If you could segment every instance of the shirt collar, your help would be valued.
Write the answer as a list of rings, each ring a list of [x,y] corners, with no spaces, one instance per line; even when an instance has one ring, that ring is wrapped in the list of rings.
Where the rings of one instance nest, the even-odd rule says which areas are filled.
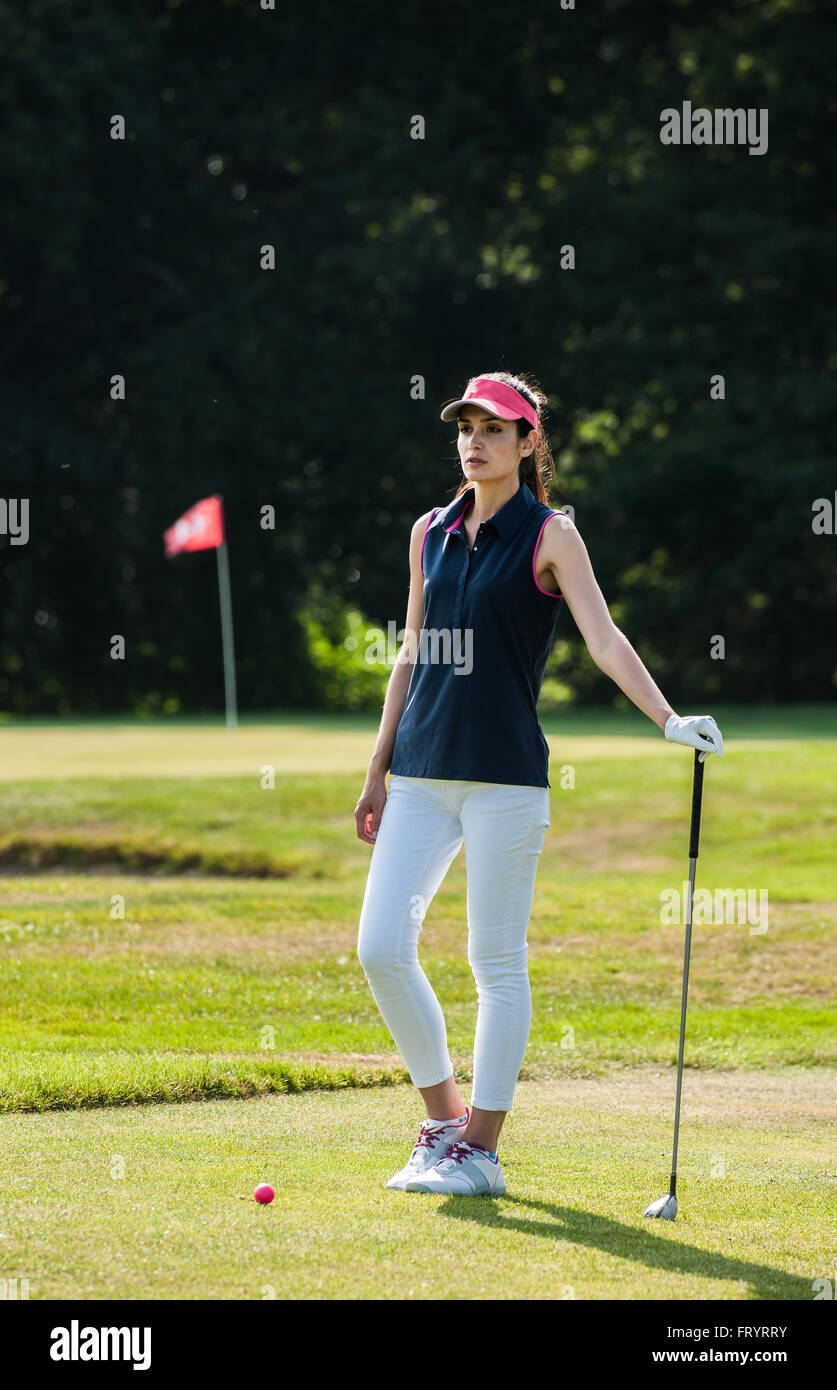
[[[504,540],[510,540],[518,530],[531,508],[537,505],[536,500],[527,483],[522,482],[517,491],[485,524],[493,526],[497,534]],[[445,512],[444,529],[446,533],[458,529],[466,512],[473,504],[476,489],[470,488],[454,499]]]

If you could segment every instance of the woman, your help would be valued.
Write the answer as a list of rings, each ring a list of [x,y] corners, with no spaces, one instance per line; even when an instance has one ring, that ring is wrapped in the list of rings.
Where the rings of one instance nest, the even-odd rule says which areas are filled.
[[[534,380],[497,371],[471,379],[463,396],[442,409],[442,420],[458,419],[458,450],[464,479],[450,504],[421,515],[412,528],[405,640],[389,681],[380,730],[355,817],[358,837],[374,846],[359,924],[358,956],[377,1005],[425,1103],[427,1116],[407,1164],[385,1184],[393,1190],[473,1194],[506,1192],[497,1146],[527,1045],[531,1019],[526,936],[538,859],[549,822],[548,748],[535,707],[561,604],[565,599],[595,662],[672,741],[723,755],[722,736],[711,716],[677,717],[609,613],[578,531],[565,513],[550,509],[546,495],[555,468],[542,420],[546,397]],[[465,1105],[454,1079],[442,1009],[417,959],[418,936],[425,912],[464,840],[467,872],[468,958],[476,980],[479,1001],[474,1050],[472,1107]]]

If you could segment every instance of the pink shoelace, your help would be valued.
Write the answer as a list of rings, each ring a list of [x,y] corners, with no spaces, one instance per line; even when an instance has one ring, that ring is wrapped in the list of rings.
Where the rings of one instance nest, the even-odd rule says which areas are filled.
[[[456,1141],[449,1149],[445,1156],[446,1159],[450,1159],[458,1164],[474,1156],[474,1150],[467,1141]]]
[[[422,1146],[432,1150],[435,1146],[437,1140],[441,1131],[426,1124],[422,1124],[419,1138],[414,1148],[414,1153],[418,1152]]]

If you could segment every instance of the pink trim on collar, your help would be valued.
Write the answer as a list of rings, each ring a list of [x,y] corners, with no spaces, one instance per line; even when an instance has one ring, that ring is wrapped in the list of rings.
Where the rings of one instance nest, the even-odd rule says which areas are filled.
[[[466,502],[458,516],[452,524],[445,528],[446,534],[456,529],[459,525],[465,513],[472,504],[475,496],[474,488],[470,488],[462,495],[471,500]]]

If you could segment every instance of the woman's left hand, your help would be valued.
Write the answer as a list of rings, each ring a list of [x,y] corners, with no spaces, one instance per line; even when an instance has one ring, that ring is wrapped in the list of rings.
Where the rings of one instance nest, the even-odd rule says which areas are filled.
[[[723,737],[713,717],[709,716],[679,716],[673,713],[665,723],[664,734],[667,740],[704,750],[699,758],[700,762],[704,762],[711,753],[717,753],[719,757],[723,757]]]

